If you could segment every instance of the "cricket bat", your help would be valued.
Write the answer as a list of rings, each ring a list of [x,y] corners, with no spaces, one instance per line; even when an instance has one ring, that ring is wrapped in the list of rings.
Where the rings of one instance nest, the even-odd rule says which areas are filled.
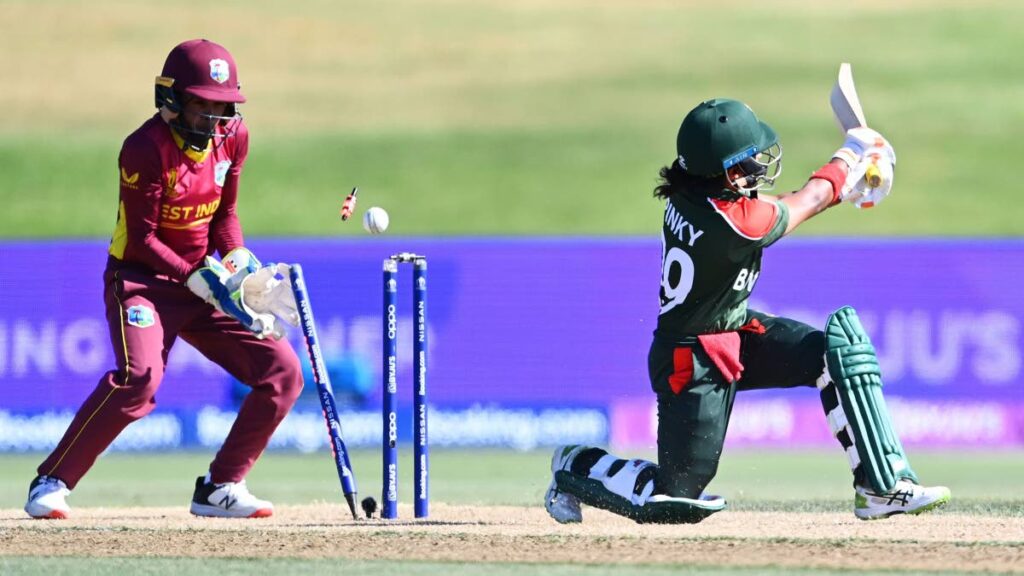
[[[844,133],[852,128],[868,126],[864,114],[854,83],[851,66],[849,63],[842,63],[840,67],[837,80],[831,91],[830,103],[837,122]],[[870,164],[865,173],[865,179],[872,188],[878,188],[882,183],[882,178],[878,167],[874,164]]]

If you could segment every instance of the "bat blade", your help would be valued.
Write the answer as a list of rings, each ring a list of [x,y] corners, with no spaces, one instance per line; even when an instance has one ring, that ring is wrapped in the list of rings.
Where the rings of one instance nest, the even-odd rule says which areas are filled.
[[[863,110],[854,84],[850,63],[841,63],[838,77],[830,96],[830,103],[837,122],[843,132],[853,128],[867,125]]]
[[[852,74],[851,64],[843,62],[840,67],[837,80],[830,94],[830,104],[838,125],[843,132],[858,127],[867,127],[867,122],[855,86]],[[867,169],[865,177],[871,187],[876,188],[882,184],[882,178],[878,168],[875,164],[870,164]]]

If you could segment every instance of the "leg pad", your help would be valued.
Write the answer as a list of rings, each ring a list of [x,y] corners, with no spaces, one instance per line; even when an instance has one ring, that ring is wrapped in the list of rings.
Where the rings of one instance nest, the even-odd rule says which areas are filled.
[[[834,387],[841,413],[833,410],[828,413],[830,424],[837,436],[844,431],[852,438],[861,473],[877,492],[889,492],[899,479],[917,480],[892,425],[891,419],[883,397],[881,375],[875,351],[853,308],[844,307],[831,314],[825,326],[826,348],[825,353],[826,375],[819,384],[823,390],[823,398],[831,383]]]
[[[697,523],[711,514],[726,508],[725,500],[719,497],[695,499],[672,497],[654,494],[654,480],[659,467],[652,462],[636,459],[629,460],[618,458],[599,448],[587,448],[577,454],[567,468],[555,471],[554,477],[558,490],[575,496],[583,503],[627,517],[639,523]]]

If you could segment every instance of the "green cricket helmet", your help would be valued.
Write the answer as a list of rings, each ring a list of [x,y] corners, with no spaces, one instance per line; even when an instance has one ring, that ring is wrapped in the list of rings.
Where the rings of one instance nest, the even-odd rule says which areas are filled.
[[[776,133],[769,125],[759,120],[752,110],[745,104],[735,100],[719,98],[705,101],[689,112],[681,124],[677,137],[677,149],[679,166],[693,175],[709,178],[725,174],[731,167],[738,166],[742,174],[730,179],[730,184],[740,192],[747,193],[771,189],[782,170],[781,160],[782,152]]]

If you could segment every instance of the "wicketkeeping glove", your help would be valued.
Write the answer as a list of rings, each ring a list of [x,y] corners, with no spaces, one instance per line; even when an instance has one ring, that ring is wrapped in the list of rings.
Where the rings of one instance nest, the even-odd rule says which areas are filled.
[[[295,327],[299,326],[299,318],[290,279],[290,265],[269,263],[244,279],[240,288],[242,300],[250,309],[258,313],[271,314],[277,318]]]
[[[283,330],[276,326],[276,320],[273,315],[256,313],[243,302],[240,290],[233,291],[228,288],[228,284],[234,276],[223,264],[212,257],[207,256],[204,261],[204,266],[193,272],[185,282],[191,291],[221,312],[234,318],[260,338],[271,336],[278,339],[284,335]]]
[[[252,252],[243,247],[239,247],[232,250],[222,257],[222,262],[223,266],[230,274],[229,278],[225,281],[225,285],[233,292],[238,290],[246,277],[260,269],[262,265]]]

